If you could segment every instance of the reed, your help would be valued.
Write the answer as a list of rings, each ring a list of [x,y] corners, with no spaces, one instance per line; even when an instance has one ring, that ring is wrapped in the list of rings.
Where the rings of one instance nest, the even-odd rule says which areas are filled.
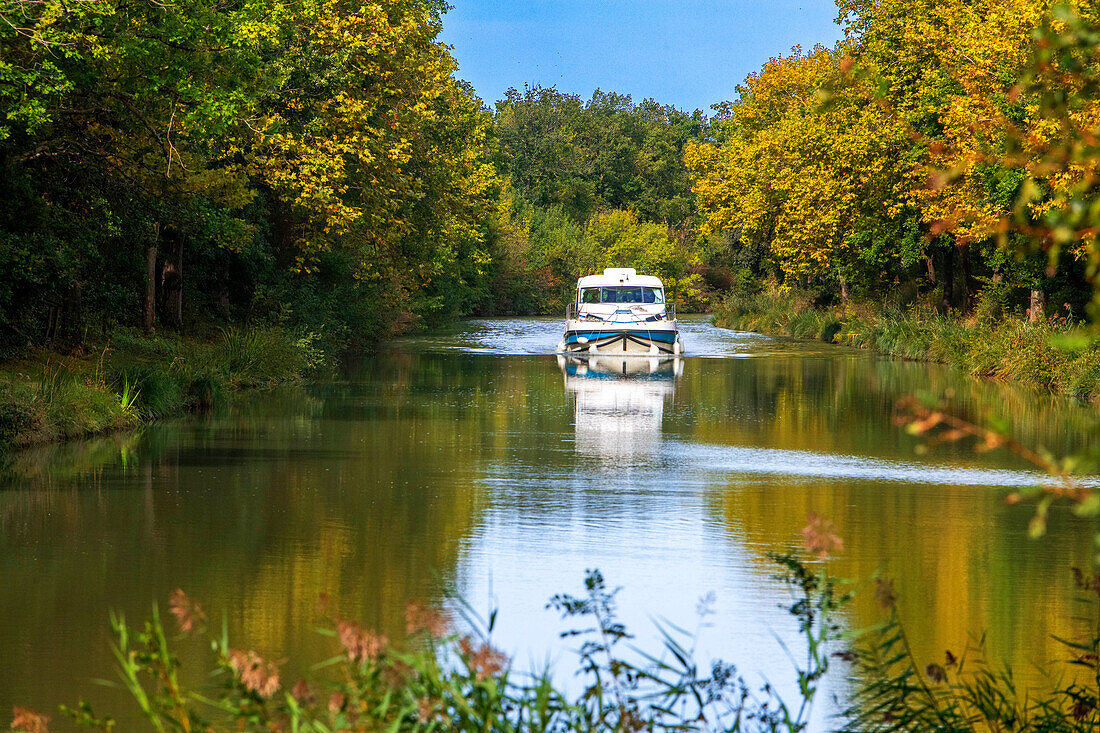
[[[985,655],[983,637],[977,636],[957,655],[948,649],[941,660],[918,660],[912,650],[906,630],[900,619],[892,586],[887,581],[879,580],[874,595],[886,611],[883,622],[864,632],[846,658],[854,664],[856,691],[844,716],[844,730],[872,733],[894,733],[1002,731],[1021,733],[1055,732],[1078,733],[1100,729],[1100,667],[1097,660],[1100,649],[1100,575],[1089,576],[1074,569],[1079,606],[1091,628],[1081,640],[1064,640],[1068,661],[1048,673],[1049,685],[1045,688],[1018,688],[1011,668],[991,662]]]
[[[1100,398],[1100,340],[1079,326],[1060,317],[1032,324],[1017,316],[987,313],[980,307],[970,318],[939,314],[929,308],[892,309],[863,304],[842,308],[815,307],[809,294],[774,290],[754,294],[730,296],[716,308],[715,323],[722,327],[822,341],[873,350],[907,359],[947,364],[979,377],[1010,381],[1084,400]]]

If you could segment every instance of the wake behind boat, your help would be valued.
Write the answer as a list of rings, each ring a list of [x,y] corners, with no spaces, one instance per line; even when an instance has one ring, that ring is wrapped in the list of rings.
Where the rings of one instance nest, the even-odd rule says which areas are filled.
[[[581,352],[590,354],[645,355],[680,355],[683,350],[683,342],[678,332],[674,306],[666,302],[663,284],[659,278],[637,274],[634,268],[606,268],[602,274],[583,277],[578,280],[576,300],[567,309],[565,334],[558,346],[558,352]]]

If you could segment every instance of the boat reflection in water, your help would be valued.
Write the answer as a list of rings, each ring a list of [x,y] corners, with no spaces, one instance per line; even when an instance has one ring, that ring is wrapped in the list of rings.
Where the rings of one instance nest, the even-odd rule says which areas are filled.
[[[680,357],[598,356],[564,355],[558,354],[558,363],[563,373],[565,390],[575,395],[575,451],[622,465],[632,463],[635,458],[645,463],[653,457],[661,432],[665,401],[673,396],[676,383],[683,371],[683,361]]]

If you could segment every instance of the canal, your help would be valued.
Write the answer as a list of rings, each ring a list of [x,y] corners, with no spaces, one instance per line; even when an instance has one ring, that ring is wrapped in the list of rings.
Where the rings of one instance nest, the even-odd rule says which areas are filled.
[[[1004,451],[980,454],[964,443],[920,453],[918,440],[894,424],[894,404],[908,394],[947,395],[954,411],[968,418],[1008,417],[1020,442],[1064,455],[1087,444],[1096,411],[1051,396],[972,379],[944,368],[831,346],[721,330],[698,318],[684,321],[685,358],[660,362],[646,358],[565,362],[550,353],[560,336],[559,319],[470,320],[439,333],[394,341],[329,383],[247,396],[220,414],[158,424],[141,432],[22,452],[0,498],[0,711],[19,704],[48,712],[84,698],[127,721],[123,694],[93,681],[114,676],[106,622],[111,609],[141,620],[179,586],[226,623],[237,644],[286,662],[285,682],[334,652],[331,639],[316,633],[318,597],[327,593],[340,613],[400,639],[410,601],[442,603],[455,592],[481,613],[498,610],[494,639],[524,669],[554,664],[566,686],[575,685],[575,641],[558,638],[570,626],[545,606],[555,592],[579,592],[584,570],[597,567],[620,591],[620,610],[640,647],[655,645],[655,622],[696,628],[698,599],[713,593],[712,611],[699,633],[699,658],[733,661],[750,682],[790,688],[794,669],[780,642],[798,646],[795,624],[779,607],[789,599],[767,554],[798,546],[810,512],[832,519],[845,543],[832,572],[866,582],[876,573],[895,579],[913,647],[931,663],[984,632],[989,657],[1013,664],[1024,680],[1037,679],[1036,665],[1065,655],[1051,636],[1074,636],[1072,566],[1090,563],[1094,525],[1055,510],[1049,534],[1036,542],[1025,537],[1032,508],[1004,502],[1010,490],[1039,481],[1035,468]],[[846,610],[844,626],[861,629],[882,618],[868,591]],[[203,649],[181,645],[184,670],[196,671]],[[843,666],[828,687],[843,699]]]

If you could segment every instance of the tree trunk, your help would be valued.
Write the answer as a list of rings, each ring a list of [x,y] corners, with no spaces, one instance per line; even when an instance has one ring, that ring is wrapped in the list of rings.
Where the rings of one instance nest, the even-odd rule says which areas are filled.
[[[935,287],[936,281],[936,274],[933,259],[928,253],[927,250],[922,248],[921,255],[925,261],[927,273],[932,287]]]
[[[176,247],[171,248],[171,255],[167,256],[164,265],[161,278],[162,296],[164,300],[164,307],[167,313],[167,317],[172,327],[178,329],[182,329],[182,256],[183,242],[182,237],[176,236]]]
[[[84,339],[81,333],[81,327],[83,322],[82,301],[82,286],[78,280],[65,296],[60,310],[58,334],[62,343],[67,344],[75,344],[82,343]]]
[[[45,336],[45,342],[52,343],[56,335],[60,318],[60,306],[52,304],[48,306],[47,315],[47,324]]]
[[[970,250],[968,244],[961,244],[958,248],[960,270],[961,298],[961,307],[964,313],[969,313],[973,300],[972,279],[970,273]]]
[[[184,238],[181,236],[177,236],[177,247],[176,260],[177,266],[178,284],[174,300],[174,314],[176,327],[182,331],[183,324],[182,319],[183,279],[184,266],[183,259]]]
[[[156,298],[156,268],[158,245],[160,233],[160,224],[154,224],[155,237],[146,247],[146,284],[143,320],[144,329],[148,332],[153,332],[155,328]]]
[[[942,281],[943,290],[940,308],[941,313],[946,314],[954,304],[954,281],[955,275],[954,271],[955,247],[948,247],[944,253],[944,263]]]
[[[842,302],[845,307],[848,307],[850,294],[849,287],[846,278],[843,276],[839,276]]]
[[[1040,290],[1032,290],[1030,296],[1030,306],[1028,310],[1028,319],[1030,323],[1039,323],[1045,316],[1045,294]]]
[[[220,314],[226,321],[230,320],[232,313],[232,307],[227,288],[223,287],[218,293],[216,301]]]

